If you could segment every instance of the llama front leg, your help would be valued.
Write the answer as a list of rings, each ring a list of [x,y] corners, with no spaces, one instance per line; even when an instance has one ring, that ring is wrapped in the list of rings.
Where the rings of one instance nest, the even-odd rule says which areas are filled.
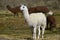
[[[33,32],[33,40],[36,40],[36,27],[34,27]]]
[[[14,16],[19,16],[18,13],[14,13]]]
[[[40,36],[40,26],[38,26],[38,40]]]

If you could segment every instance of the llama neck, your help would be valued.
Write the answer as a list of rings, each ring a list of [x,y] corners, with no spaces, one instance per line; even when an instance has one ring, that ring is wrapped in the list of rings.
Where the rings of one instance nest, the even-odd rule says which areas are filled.
[[[24,10],[23,12],[25,19],[27,19],[28,21],[29,15],[28,9]]]

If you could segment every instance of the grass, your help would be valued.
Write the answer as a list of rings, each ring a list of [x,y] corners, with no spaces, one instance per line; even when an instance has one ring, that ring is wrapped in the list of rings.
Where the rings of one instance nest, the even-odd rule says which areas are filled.
[[[0,40],[1,38],[1,37],[6,39],[13,40],[29,40],[27,39],[32,37],[31,31],[24,19],[24,18],[21,13],[19,13],[19,17],[16,16],[14,17],[13,13],[12,13],[8,11],[0,11]],[[57,30],[53,31],[46,30],[44,36],[45,38],[43,39],[48,40],[59,40],[60,38],[60,26],[59,28],[60,24],[60,18],[59,14],[60,16],[60,12],[59,11],[55,11],[54,14],[56,19],[57,25],[56,29]],[[58,13],[59,15],[57,15]]]

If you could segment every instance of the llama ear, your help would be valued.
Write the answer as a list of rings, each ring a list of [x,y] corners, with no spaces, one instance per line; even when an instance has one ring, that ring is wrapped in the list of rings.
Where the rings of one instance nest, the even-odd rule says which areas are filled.
[[[25,7],[25,4],[24,5]]]
[[[21,4],[21,6],[24,6],[24,4]]]

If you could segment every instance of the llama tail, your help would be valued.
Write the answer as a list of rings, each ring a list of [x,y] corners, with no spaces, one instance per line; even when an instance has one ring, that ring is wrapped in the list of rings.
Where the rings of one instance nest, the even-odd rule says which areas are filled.
[[[53,15],[53,13],[54,12],[50,11],[46,14],[49,15]]]

